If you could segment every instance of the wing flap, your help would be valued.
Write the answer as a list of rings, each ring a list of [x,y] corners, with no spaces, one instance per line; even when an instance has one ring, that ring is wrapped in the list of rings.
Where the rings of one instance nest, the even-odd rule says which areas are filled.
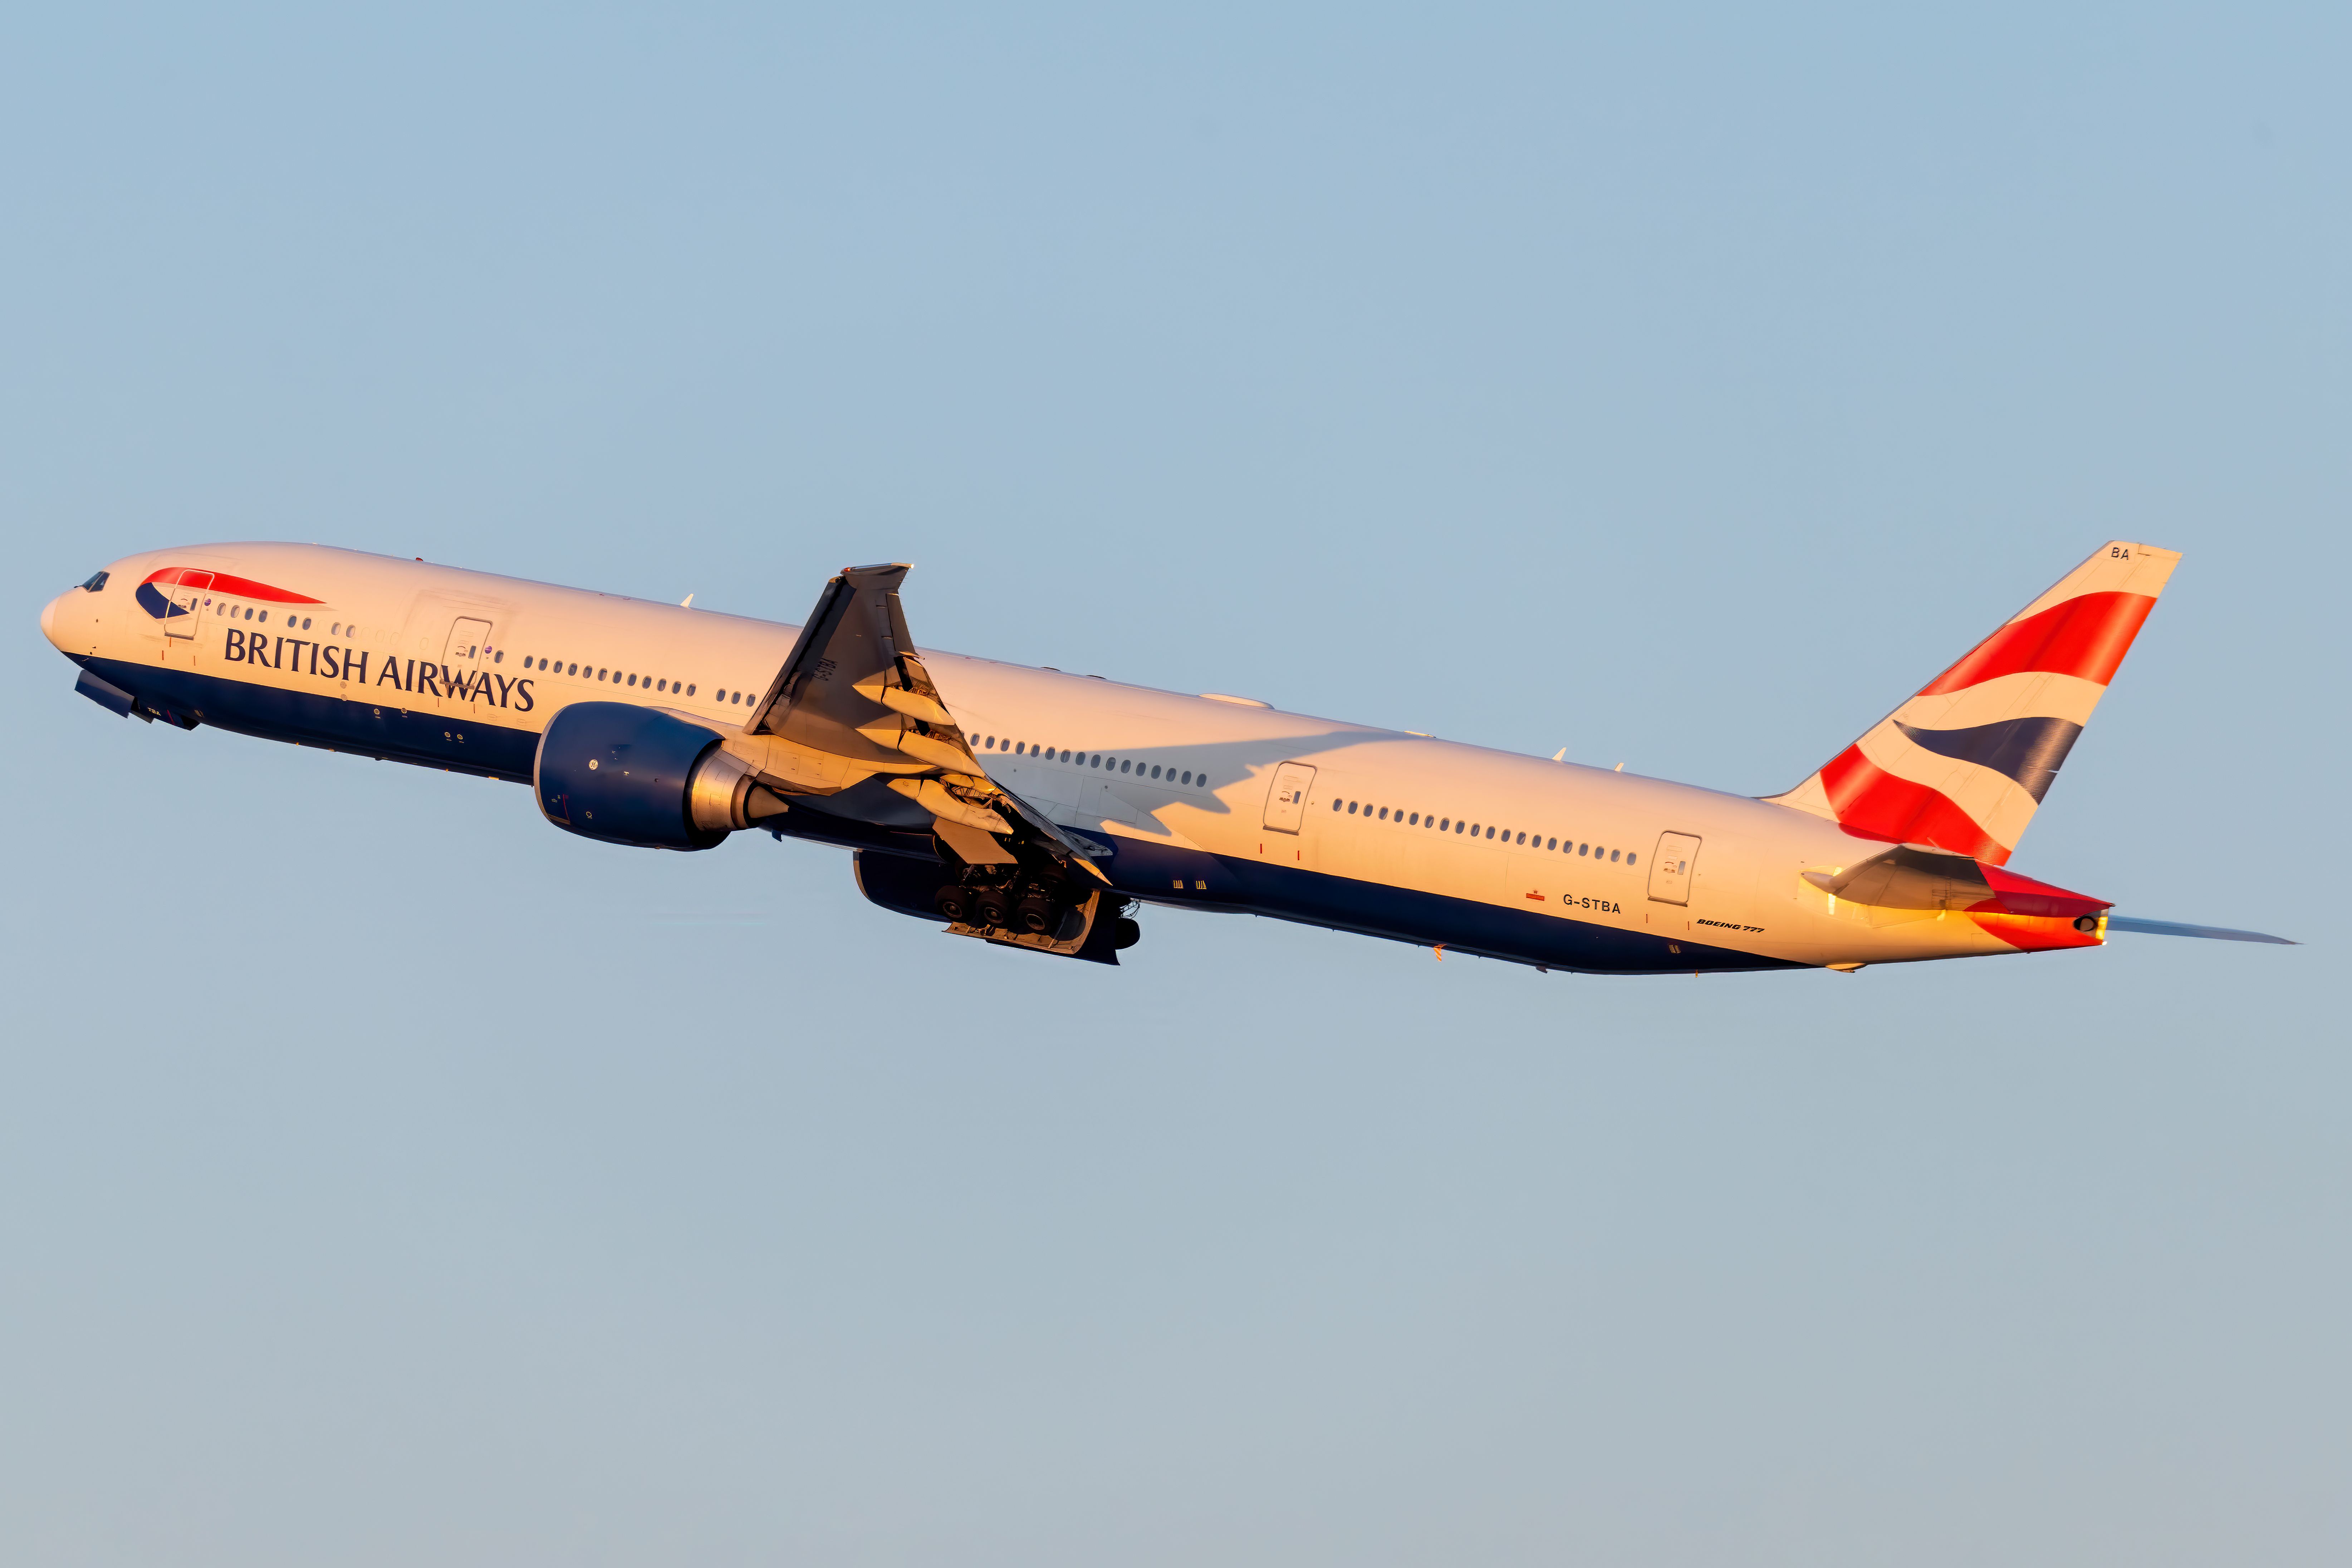
[[[793,647],[744,725],[740,752],[782,789],[824,796],[835,815],[905,812],[904,800],[929,814],[946,847],[971,864],[1002,863],[1024,847],[1108,884],[1092,859],[1109,851],[1070,832],[989,777],[913,645],[899,594],[909,563],[848,567],[827,583]],[[856,787],[879,776],[887,794],[875,795]]]

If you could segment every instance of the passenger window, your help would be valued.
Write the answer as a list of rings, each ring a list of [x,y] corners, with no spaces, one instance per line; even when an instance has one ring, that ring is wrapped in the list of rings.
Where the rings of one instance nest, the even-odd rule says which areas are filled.
[[[312,620],[309,617],[304,617],[301,623],[301,629],[306,630],[310,629]]]
[[[1342,810],[1343,806],[1343,803],[1340,799],[1334,798],[1332,808],[1335,814]]]
[[[1626,855],[1625,863],[1628,867],[1633,866],[1637,858],[1635,854],[1630,852]]]
[[[1555,837],[1548,842],[1547,847],[1548,850],[1557,850],[1559,846],[1559,842]]]
[[[1610,858],[1612,863],[1617,861],[1620,858],[1620,851],[1612,849],[1610,853]]]
[[[259,621],[266,625],[269,617],[268,612],[264,611],[259,614]]]
[[[696,694],[696,688],[694,684],[689,684],[687,689],[687,694],[691,696]]]
[[[1160,773],[1160,766],[1154,764],[1151,769],[1150,775],[1155,781],[1159,778]]]

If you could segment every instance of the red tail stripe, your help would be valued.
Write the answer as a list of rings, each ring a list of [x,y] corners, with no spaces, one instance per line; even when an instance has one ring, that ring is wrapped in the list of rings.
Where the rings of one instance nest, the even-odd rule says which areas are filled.
[[[1940,792],[1887,773],[1864,756],[1857,746],[1851,746],[1822,770],[1821,778],[1842,828],[1855,835],[1896,843],[1919,844],[1967,855],[1990,865],[2005,864],[2011,851],[1990,837],[1965,811]]]
[[[2102,945],[2099,934],[2076,931],[2069,919],[2020,915],[2008,912],[1989,901],[1966,911],[1970,919],[1989,934],[2023,952],[2035,952]]]
[[[1921,695],[1952,693],[2001,676],[2028,671],[2066,674],[2105,686],[2121,663],[2156,600],[2147,595],[2108,591],[2081,595],[2027,618],[2004,626],[1922,690]]]
[[[168,578],[174,586],[184,583],[232,596],[278,603],[317,605],[324,602],[270,585],[232,574],[209,572],[204,569],[170,567],[153,572],[144,582],[151,584],[164,583]]]

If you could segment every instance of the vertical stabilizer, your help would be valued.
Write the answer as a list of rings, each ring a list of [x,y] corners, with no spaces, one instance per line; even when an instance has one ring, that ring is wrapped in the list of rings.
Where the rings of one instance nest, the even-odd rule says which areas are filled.
[[[1997,866],[2006,862],[2179,562],[2178,552],[2118,540],[2106,544],[1796,788],[1770,801],[1832,819],[1859,837],[1941,848]]]

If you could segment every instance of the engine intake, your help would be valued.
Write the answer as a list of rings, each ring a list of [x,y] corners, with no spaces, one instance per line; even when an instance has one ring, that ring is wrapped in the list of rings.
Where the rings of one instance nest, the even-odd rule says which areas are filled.
[[[541,738],[534,766],[535,790],[541,813],[560,828],[603,842],[684,850],[708,849],[725,840],[729,832],[785,809],[783,803],[757,783],[751,766],[723,750],[718,732],[656,710],[632,704],[593,701],[573,704],[556,714]]]

